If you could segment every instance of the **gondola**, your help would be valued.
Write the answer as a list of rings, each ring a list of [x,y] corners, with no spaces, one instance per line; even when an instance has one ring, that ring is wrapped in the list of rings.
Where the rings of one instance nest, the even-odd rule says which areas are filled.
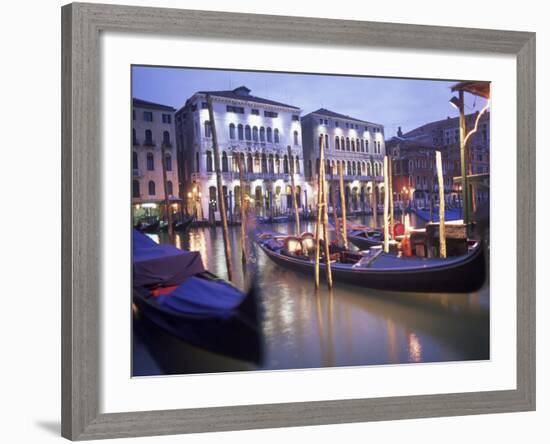
[[[347,283],[373,289],[399,291],[463,293],[477,290],[485,283],[485,266],[483,248],[481,242],[471,241],[467,253],[460,256],[444,258],[401,257],[394,253],[383,253],[380,247],[374,247],[365,252],[354,252],[331,246],[331,268],[334,281]],[[264,232],[256,237],[257,242],[263,252],[275,263],[286,268],[313,276],[315,267],[313,254],[292,253],[285,236],[277,236]],[[325,275],[324,257],[320,264],[320,274]]]
[[[149,223],[145,222],[141,222],[137,224],[134,228],[139,231],[143,233],[155,233],[159,231],[160,225],[160,220],[157,220]]]
[[[379,230],[361,230],[353,229],[348,231],[348,239],[351,243],[357,247],[362,250],[366,250],[372,247],[379,246],[383,244],[383,233]]]
[[[227,357],[257,364],[261,362],[261,339],[257,303],[254,289],[245,294],[230,283],[205,270],[199,252],[185,251],[170,245],[159,245],[146,236],[134,230],[133,235],[133,301],[140,314],[172,335],[193,346]]]
[[[439,220],[439,207],[434,207],[431,212],[431,219],[430,216],[430,209],[425,207],[418,208],[414,209],[413,208],[413,212],[419,217],[425,221],[429,221],[438,222]],[[446,208],[445,211],[445,221],[456,221],[462,219],[461,208]]]
[[[190,216],[181,221],[174,221],[173,224],[174,230],[179,231],[186,231],[194,221],[194,216]]]

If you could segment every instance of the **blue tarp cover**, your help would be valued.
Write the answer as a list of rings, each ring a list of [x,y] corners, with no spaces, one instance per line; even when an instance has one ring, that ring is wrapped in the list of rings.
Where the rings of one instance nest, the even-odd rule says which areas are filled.
[[[133,230],[133,250],[132,254],[133,266],[133,285],[137,287],[160,285],[164,286],[177,285],[181,283],[189,277],[205,271],[200,254],[200,252],[184,251],[170,245],[159,245],[150,238],[137,230]]]
[[[191,277],[181,284],[171,293],[157,297],[157,302],[161,305],[165,306],[173,310],[183,313],[203,315],[215,315],[229,314],[243,302],[245,294],[229,284],[222,281],[212,281],[197,277]]]

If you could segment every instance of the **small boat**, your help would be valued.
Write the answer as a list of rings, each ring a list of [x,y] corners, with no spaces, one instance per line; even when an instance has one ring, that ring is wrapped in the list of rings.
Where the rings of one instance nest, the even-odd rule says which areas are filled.
[[[191,216],[186,218],[182,221],[175,221],[173,222],[173,226],[174,230],[179,231],[186,231],[194,221],[194,216]]]
[[[359,229],[352,229],[348,231],[348,239],[351,243],[357,247],[362,250],[366,250],[372,247],[379,246],[383,244],[383,233],[379,230],[369,229],[365,230]]]
[[[445,208],[445,221],[456,221],[462,218],[461,208]],[[413,209],[413,212],[419,217],[425,221],[430,221],[430,209],[426,207],[419,208]],[[432,210],[431,219],[434,223],[439,221],[439,207],[435,207]]]
[[[485,282],[485,267],[484,254],[481,242],[470,241],[466,255],[445,258],[401,257],[394,253],[384,253],[380,246],[371,248],[367,251],[354,252],[330,245],[330,250],[332,275],[335,282],[342,282],[356,285],[366,288],[397,291],[466,293],[479,289]],[[311,275],[314,275],[315,265],[311,248],[300,248],[295,237],[278,236],[268,233],[262,233],[257,236],[257,242],[263,252],[277,264],[295,271]],[[325,273],[324,257],[320,263],[320,272],[323,277]],[[309,254],[302,254],[305,250]]]
[[[154,233],[159,231],[160,225],[160,220],[156,220],[151,222],[143,222],[145,221],[140,222],[134,227],[135,229],[144,233]]]
[[[230,358],[253,363],[260,363],[262,357],[259,318],[255,290],[245,293],[226,281],[205,270],[199,252],[185,251],[170,245],[160,245],[134,229],[133,236],[133,301],[139,312],[149,320],[169,333],[191,345]]]

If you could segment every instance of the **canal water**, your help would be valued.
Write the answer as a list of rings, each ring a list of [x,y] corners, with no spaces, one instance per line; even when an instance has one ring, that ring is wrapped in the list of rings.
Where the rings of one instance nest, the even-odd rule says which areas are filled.
[[[328,291],[325,284],[316,293],[312,278],[277,266],[256,247],[250,261],[256,270],[254,280],[259,288],[260,304],[263,312],[264,360],[259,367],[241,366],[217,360],[198,358],[197,351],[186,347],[137,316],[134,320],[134,348],[133,375],[179,374],[254,369],[264,370],[458,361],[489,359],[489,284],[472,294],[440,293],[404,293],[373,290],[351,285],[336,283],[332,291]],[[222,232],[220,227],[212,228],[194,228],[185,233],[176,233],[175,246],[200,252],[206,268],[221,277],[226,277],[226,270]],[[240,227],[230,227],[235,283],[242,288],[246,287],[240,260]],[[259,225],[261,229],[293,233],[294,223]],[[370,215],[351,220],[369,225],[373,224]],[[314,231],[313,222],[302,222],[302,231]],[[167,234],[163,233],[151,237],[162,243],[168,242]],[[412,217],[412,226],[423,224]]]

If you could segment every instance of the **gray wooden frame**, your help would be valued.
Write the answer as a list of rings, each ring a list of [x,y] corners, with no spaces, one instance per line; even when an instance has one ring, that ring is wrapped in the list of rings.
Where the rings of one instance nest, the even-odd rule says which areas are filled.
[[[71,439],[90,439],[323,424],[535,410],[535,33],[276,16],[76,3],[62,7],[62,353],[62,435]],[[271,41],[347,46],[368,46],[509,54],[517,57],[517,343],[517,389],[501,391],[275,404],[105,414],[99,412],[99,338],[100,244],[100,111],[99,95],[100,61],[99,34],[104,31],[162,34]]]

